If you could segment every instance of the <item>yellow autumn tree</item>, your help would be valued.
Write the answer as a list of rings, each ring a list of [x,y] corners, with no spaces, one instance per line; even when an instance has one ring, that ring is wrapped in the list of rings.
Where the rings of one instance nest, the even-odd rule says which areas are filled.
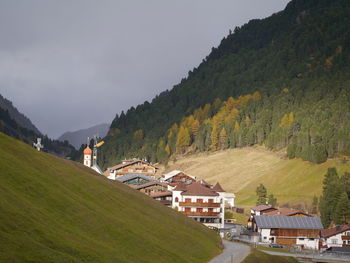
[[[167,144],[165,148],[166,153],[169,155],[171,154],[171,150],[169,144]]]
[[[210,147],[213,151],[217,150],[218,144],[218,128],[217,124],[214,123],[213,126],[211,134],[211,143]]]
[[[234,126],[234,131],[237,132],[240,130],[240,125],[236,120]]]
[[[142,140],[144,136],[143,131],[144,130],[140,129],[136,131],[135,131],[133,135],[134,140]]]
[[[220,149],[226,149],[228,144],[228,141],[226,129],[223,127],[221,130],[219,135]]]
[[[198,120],[194,120],[194,121],[191,126],[191,133],[193,136],[193,138],[196,138],[197,137],[200,125],[200,124]]]
[[[190,144],[190,133],[188,129],[182,126],[181,126],[177,135],[176,146],[176,147],[179,152],[183,152]]]

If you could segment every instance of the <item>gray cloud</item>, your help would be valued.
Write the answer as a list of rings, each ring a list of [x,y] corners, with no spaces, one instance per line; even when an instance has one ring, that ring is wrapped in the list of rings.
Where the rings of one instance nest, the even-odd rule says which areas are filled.
[[[94,0],[40,0],[2,0],[0,4],[0,93],[14,102],[16,106],[32,120],[41,131],[55,138],[66,131],[70,131],[91,126],[98,123],[110,122],[116,114],[130,107],[151,99],[157,94],[177,83],[210,52],[211,47],[217,46],[230,29],[243,24],[254,18],[263,18],[283,9],[288,0],[224,0],[220,1],[188,0],[169,1],[165,0],[126,0],[122,1]]]

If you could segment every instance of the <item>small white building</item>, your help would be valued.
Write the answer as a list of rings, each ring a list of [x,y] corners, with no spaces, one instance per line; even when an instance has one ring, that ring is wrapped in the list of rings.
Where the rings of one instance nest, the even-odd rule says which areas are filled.
[[[321,240],[322,246],[323,248],[338,247],[344,247],[349,246],[350,248],[350,225],[347,225],[343,224],[345,225],[340,225],[333,228],[325,229],[321,231]]]

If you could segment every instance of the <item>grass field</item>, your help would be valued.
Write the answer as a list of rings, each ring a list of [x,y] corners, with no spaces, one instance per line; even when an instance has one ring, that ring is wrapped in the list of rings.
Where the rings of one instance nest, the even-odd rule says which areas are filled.
[[[273,193],[278,199],[280,205],[286,204],[295,205],[297,204],[302,206],[311,202],[314,195],[320,195],[322,187],[322,182],[324,175],[329,167],[337,167],[338,173],[342,174],[346,171],[350,171],[350,164],[334,160],[330,160],[325,163],[317,165],[298,159],[289,160],[285,158],[279,153],[270,152],[262,148],[250,148],[234,149],[212,153],[206,153],[179,158],[175,163],[170,162],[166,170],[169,171],[176,169],[182,170],[190,174],[206,180],[211,183],[218,181],[226,191],[234,192],[237,196],[236,200],[236,204],[242,206],[251,206],[255,204],[256,198],[255,188],[262,182],[267,188],[269,193]]]
[[[114,182],[96,174],[90,169],[76,163],[65,160],[37,151],[25,144],[0,133],[0,262],[95,262],[206,262],[220,252],[220,239],[215,232],[138,192],[120,183]]]
[[[244,263],[296,263],[298,262],[295,258],[291,257],[273,256],[260,251],[256,249],[253,249],[250,255],[249,255],[241,262]]]

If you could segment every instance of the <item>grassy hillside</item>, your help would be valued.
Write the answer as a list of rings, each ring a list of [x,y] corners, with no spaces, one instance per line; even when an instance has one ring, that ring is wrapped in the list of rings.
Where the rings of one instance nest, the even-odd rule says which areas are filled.
[[[344,171],[350,171],[350,163],[344,163],[333,160],[329,160],[322,164],[314,164],[298,159],[289,160],[283,157],[283,154],[267,151],[262,148],[247,147],[245,148],[228,150],[219,152],[212,153],[193,155],[177,160],[175,164],[171,162],[166,170],[180,169],[206,180],[211,183],[219,181],[225,190],[234,192],[237,195],[236,204],[245,206],[254,205],[256,201],[256,196],[255,189],[261,182],[265,185],[270,193],[272,193],[277,197],[280,204],[301,204],[311,202],[314,195],[320,195],[322,187],[322,181],[328,167],[337,167],[338,172],[342,175]]]
[[[142,262],[205,262],[220,252],[219,241],[217,234],[198,223],[166,207],[144,195],[122,184],[105,179],[79,164],[64,160],[45,153],[36,151],[27,145],[0,133],[0,262]]]

